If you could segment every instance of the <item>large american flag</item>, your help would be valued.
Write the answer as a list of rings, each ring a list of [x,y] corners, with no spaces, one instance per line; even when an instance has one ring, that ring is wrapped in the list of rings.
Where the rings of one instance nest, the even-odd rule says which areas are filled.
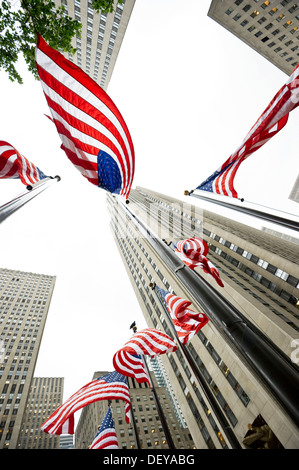
[[[113,366],[117,371],[126,376],[134,377],[138,383],[147,382],[151,387],[151,383],[143,363],[143,359],[142,355],[147,355],[151,357],[162,354],[173,352],[177,349],[175,342],[165,333],[153,328],[147,328],[135,333],[128,342],[126,342],[122,349],[116,352],[113,357]]]
[[[31,185],[47,177],[41,170],[28,160],[15,149],[12,145],[5,141],[0,141],[0,178],[3,179],[7,178],[16,179],[20,179],[23,184],[27,185]]]
[[[220,277],[219,271],[211,261],[204,255],[208,253],[209,248],[206,242],[199,238],[193,237],[193,238],[182,240],[176,243],[173,243],[176,255],[189,267],[193,270],[197,267],[203,269],[204,272],[212,276],[217,283],[221,287],[225,287]]]
[[[36,62],[44,93],[59,135],[62,141],[62,148],[70,160],[81,173],[85,177],[92,183],[110,192],[119,194],[127,198],[131,189],[134,173],[135,161],[133,143],[125,121],[116,106],[103,89],[82,70],[48,45],[39,35],[36,50]]]
[[[109,406],[108,410],[96,436],[89,448],[90,449],[119,449],[117,437],[115,430],[115,427],[110,406]]]
[[[88,405],[97,401],[119,399],[125,401],[125,419],[128,424],[130,421],[130,413],[131,405],[128,385],[126,377],[115,371],[111,373],[98,378],[85,385],[74,394],[63,404],[54,411],[50,417],[45,421],[41,427],[43,431],[49,434],[74,434],[74,413],[80,409]]]
[[[181,298],[157,286],[155,287],[160,294],[162,299],[165,303],[170,314],[177,333],[177,335],[181,343],[185,345],[209,320],[207,316],[203,313],[195,313],[193,310],[189,309],[191,302],[187,300]]]
[[[274,97],[246,136],[242,143],[232,155],[208,178],[195,189],[198,189],[236,198],[239,197],[234,187],[234,179],[237,171],[241,163],[249,156],[261,147],[280,131],[286,124],[288,120],[289,113],[299,105],[299,63],[284,86],[278,92]]]

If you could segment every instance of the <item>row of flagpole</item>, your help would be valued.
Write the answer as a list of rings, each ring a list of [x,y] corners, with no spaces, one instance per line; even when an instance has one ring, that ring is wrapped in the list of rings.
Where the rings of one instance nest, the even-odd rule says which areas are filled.
[[[184,264],[166,244],[162,241],[134,214],[129,210],[128,205],[123,205],[124,209],[132,221],[146,238],[152,247],[175,275],[181,285],[197,303],[202,306],[204,310],[219,332],[232,347],[236,349],[245,362],[266,387],[275,397],[293,421],[298,425],[299,421],[298,399],[299,393],[299,382],[297,370],[288,358],[282,354],[270,340],[265,340],[264,336],[259,334],[257,330],[252,327],[251,322],[244,318],[237,309],[197,273],[197,275]]]
[[[157,299],[163,312],[168,325],[171,329],[173,333],[177,340],[177,344],[185,359],[195,376],[200,388],[204,393],[223,431],[233,449],[240,449],[242,448],[231,427],[231,426],[226,418],[223,413],[208,385],[207,385],[203,375],[199,369],[196,363],[191,356],[186,346],[179,341],[177,335],[173,322],[170,316],[165,304],[163,304],[158,294],[157,295],[156,284],[151,283],[150,286],[155,293]]]

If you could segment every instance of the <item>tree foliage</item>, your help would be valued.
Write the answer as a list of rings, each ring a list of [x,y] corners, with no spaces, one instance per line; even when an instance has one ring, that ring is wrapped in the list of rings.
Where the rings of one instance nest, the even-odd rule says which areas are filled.
[[[35,49],[38,32],[50,46],[63,52],[75,53],[76,49],[73,48],[71,44],[72,39],[76,34],[80,35],[81,27],[81,23],[67,15],[64,6],[56,7],[54,1],[50,0],[21,0],[18,8],[14,8],[12,2],[8,0],[2,0],[0,6],[0,69],[4,69],[8,74],[10,81],[16,81],[21,84],[23,81],[16,67],[20,53],[22,54],[29,69],[38,80],[38,76],[35,61]],[[93,0],[92,4],[95,11],[99,12],[100,10],[108,13],[113,11],[114,0]]]

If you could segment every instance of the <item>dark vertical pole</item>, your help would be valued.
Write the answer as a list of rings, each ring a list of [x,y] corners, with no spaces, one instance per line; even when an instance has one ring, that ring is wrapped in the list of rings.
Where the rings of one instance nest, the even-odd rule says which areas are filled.
[[[167,423],[163,410],[161,406],[157,392],[153,381],[147,364],[145,359],[147,358],[143,357],[143,361],[152,386],[152,391],[155,401],[160,420],[162,425],[163,429],[168,445],[169,449],[175,449],[174,443],[170,432]],[[134,334],[137,330],[137,328],[135,322],[131,326],[134,332]]]
[[[43,191],[50,185],[55,181],[60,181],[60,177],[56,175],[53,179],[52,177],[45,178],[40,181],[32,186],[27,186],[27,191],[21,194],[14,198],[10,201],[1,206],[0,207],[0,223],[23,206],[24,205]]]
[[[233,449],[243,449],[239,442],[234,433],[228,421],[224,415],[214,396],[209,387],[206,383],[206,381],[202,373],[198,368],[186,346],[181,343],[177,335],[174,325],[167,309],[160,299],[155,289],[156,284],[150,284],[150,286],[155,293],[157,299],[165,315],[168,324],[177,340],[178,346],[195,376],[197,380],[209,403],[209,404],[215,415]]]

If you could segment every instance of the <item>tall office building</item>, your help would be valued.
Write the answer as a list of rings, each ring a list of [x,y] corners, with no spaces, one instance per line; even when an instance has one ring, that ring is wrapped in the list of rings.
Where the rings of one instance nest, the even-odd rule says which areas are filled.
[[[64,5],[67,14],[71,17],[79,21],[82,25],[81,36],[77,36],[73,39],[72,44],[77,50],[75,55],[69,54],[64,54],[68,59],[72,61],[81,68],[106,91],[122,44],[122,43],[132,12],[136,0],[125,0],[121,4],[114,0],[114,13],[95,12],[92,7],[92,2],[89,0],[55,0],[56,6]]]
[[[298,43],[299,35],[299,4],[291,0],[253,0],[249,2],[245,0],[212,0],[208,14],[209,18],[210,17],[268,60],[288,75],[290,75],[299,61],[299,47]]]
[[[108,208],[111,214],[111,226],[120,254],[147,323],[151,327],[158,328],[173,336],[172,326],[166,309],[153,284],[192,302],[190,307],[193,311],[206,313],[211,319],[192,339],[183,350],[180,346],[175,353],[160,355],[197,448],[213,448],[264,447],[266,441],[266,447],[299,448],[299,432],[295,415],[287,409],[289,398],[283,397],[285,382],[295,375],[294,386],[298,376],[295,349],[299,328],[298,301],[299,278],[297,245],[192,204],[180,200],[142,188],[138,187],[130,192],[130,204],[124,204],[115,196],[107,195]],[[178,259],[171,248],[170,242],[185,239],[191,236],[203,237],[209,246],[208,258],[219,270],[224,287],[220,287],[211,276],[198,269],[193,272]],[[278,379],[277,389],[273,391],[271,381],[276,379],[276,365],[283,361],[282,372],[287,371],[285,380]],[[265,432],[264,442],[256,438]],[[275,360],[267,362],[275,353]],[[288,393],[292,394],[290,383]]]
[[[17,446],[18,449],[56,449],[60,448],[60,436],[47,434],[41,430],[41,426],[56,409],[62,404],[64,380],[63,378],[49,377],[34,377],[30,389],[24,414]]]
[[[0,351],[2,348],[0,366],[0,448],[16,449],[20,434],[21,426],[25,410],[46,320],[56,279],[55,276],[23,272],[18,270],[0,269]]]
[[[138,384],[133,378],[127,377],[134,420],[136,427],[131,424],[127,424],[125,420],[125,408],[123,400],[111,400],[111,406],[112,412],[118,443],[119,449],[168,449],[167,432],[165,434],[152,389],[146,383]],[[108,408],[108,403],[106,400],[93,403],[83,409],[76,429],[75,438],[75,448],[80,449],[89,448],[96,435],[97,431],[103,420]],[[194,448],[194,444],[190,434],[187,428],[182,428],[177,419],[172,406],[169,395],[165,387],[159,387],[156,382],[154,375],[151,374],[163,413],[163,415],[167,423],[167,427],[174,445],[178,449],[190,449]],[[95,372],[93,379],[107,374],[107,372]]]

